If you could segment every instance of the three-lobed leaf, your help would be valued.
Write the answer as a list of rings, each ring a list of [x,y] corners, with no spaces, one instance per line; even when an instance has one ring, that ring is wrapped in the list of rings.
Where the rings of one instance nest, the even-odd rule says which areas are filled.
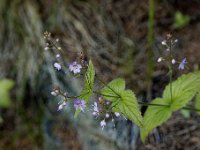
[[[121,112],[123,115],[132,121],[136,124],[141,127],[143,126],[143,118],[142,118],[140,110],[138,105],[137,100],[134,94],[131,90],[126,90],[121,92],[121,98],[117,100],[118,102],[113,108],[113,110],[117,112]]]
[[[134,94],[131,90],[125,90],[125,82],[123,79],[119,78],[112,81],[105,87],[101,90],[101,94],[105,97],[104,98],[112,102],[112,107],[114,112],[120,112],[126,117],[132,121],[139,126],[142,126],[142,118],[139,107],[137,101],[137,100]]]

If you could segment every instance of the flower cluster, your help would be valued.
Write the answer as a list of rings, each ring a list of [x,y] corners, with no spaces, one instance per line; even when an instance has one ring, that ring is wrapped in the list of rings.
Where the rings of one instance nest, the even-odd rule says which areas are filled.
[[[101,128],[102,128],[103,130],[106,125],[106,121],[110,119],[112,119],[114,122],[114,118],[117,117],[117,118],[120,117],[120,113],[116,112],[113,113],[110,108],[111,108],[111,104],[110,102],[105,100],[101,97],[99,97],[98,102],[93,102],[95,103],[91,106],[93,107],[92,111],[92,115],[95,117],[103,118],[100,123]]]
[[[44,38],[46,41],[44,50],[46,51],[50,50],[54,51],[55,55],[55,60],[53,64],[53,66],[57,71],[61,71],[65,69],[67,69],[74,75],[80,74],[82,71],[82,69],[86,68],[88,65],[82,52],[79,55],[78,59],[69,64],[70,65],[66,68],[65,67],[61,61],[61,52],[64,50],[60,47],[59,43],[59,39],[53,40],[51,37],[51,33],[47,32],[44,33]],[[105,100],[101,97],[99,97],[98,101],[93,103],[92,108],[92,115],[97,118],[97,117],[101,120],[100,123],[100,127],[103,129],[106,125],[108,120],[110,119],[114,120],[114,118],[120,117],[120,113],[116,112],[112,112],[111,102]],[[75,110],[79,110],[83,112],[85,111],[86,105],[86,101],[82,99],[79,99],[80,96],[72,96],[70,97],[66,92],[62,92],[58,86],[51,91],[51,95],[55,96],[59,96],[62,98],[58,104],[57,112],[58,111],[60,111],[64,109],[67,105],[68,101],[73,100],[73,105],[75,109]]]
[[[159,63],[163,61],[165,61],[169,64],[172,63],[170,64],[175,65],[177,62],[173,57],[172,52],[175,45],[178,41],[176,38],[175,41],[169,33],[167,36],[167,39],[162,41],[161,43],[164,47],[165,46],[166,51],[170,53],[167,54],[170,54],[166,57],[160,57],[157,59],[157,63],[158,61]],[[177,63],[179,63],[178,68],[180,70],[184,70],[185,66],[187,63],[186,58],[185,58],[180,62]]]

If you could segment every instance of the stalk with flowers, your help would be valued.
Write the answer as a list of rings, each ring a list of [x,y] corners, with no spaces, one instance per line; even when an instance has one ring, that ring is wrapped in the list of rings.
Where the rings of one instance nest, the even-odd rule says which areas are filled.
[[[92,102],[92,116],[101,118],[100,125],[103,129],[106,125],[106,121],[110,118],[114,119],[121,116],[130,120],[140,127],[140,133],[142,141],[144,142],[149,133],[156,127],[160,125],[169,119],[174,111],[181,109],[189,109],[197,111],[200,111],[198,108],[193,108],[189,106],[186,106],[188,102],[192,100],[196,96],[200,90],[200,71],[195,72],[182,75],[177,79],[173,81],[173,70],[176,64],[180,64],[177,66],[179,70],[184,70],[186,63],[187,65],[186,57],[179,63],[173,56],[172,52],[177,40],[174,40],[171,35],[168,35],[166,39],[161,43],[167,49],[165,50],[169,52],[167,56],[158,58],[157,62],[164,62],[167,64],[169,71],[169,75],[170,81],[164,90],[162,97],[156,98],[150,102],[146,103],[141,101],[138,101],[133,91],[126,88],[125,84],[125,80],[121,78],[114,79],[110,83],[106,83],[95,73],[95,69],[93,64],[91,60],[89,62],[85,61],[83,53],[80,54],[79,61],[75,61],[70,64],[68,68],[71,73],[75,76],[80,75],[84,76],[84,87],[79,95],[71,96],[67,92],[62,92],[59,87],[54,88],[51,94],[54,96],[62,96],[62,100],[60,102],[58,106],[58,111],[64,109],[68,102],[72,100],[74,104],[75,112],[75,118],[82,112],[84,112],[91,103],[92,95],[96,94],[100,98],[97,100]],[[58,52],[62,50],[57,44],[57,40],[55,43],[47,31],[44,35],[46,41],[46,45],[45,50],[48,50],[52,48],[56,49]],[[101,89],[95,89],[93,85],[95,81],[99,81],[104,87]],[[62,70],[62,65],[58,61],[52,66],[58,71]],[[144,116],[141,115],[140,105],[148,106]],[[56,58],[60,58],[60,53],[56,54]]]

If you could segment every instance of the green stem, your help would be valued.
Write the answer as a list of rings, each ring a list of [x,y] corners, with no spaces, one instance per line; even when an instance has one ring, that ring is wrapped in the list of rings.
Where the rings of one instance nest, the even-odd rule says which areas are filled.
[[[154,0],[149,0],[149,8],[148,25],[148,56],[147,73],[147,99],[150,100],[151,98],[151,92],[152,80],[152,76],[154,67],[153,62],[153,31],[154,15]]]
[[[171,100],[171,104],[173,100],[172,95],[172,80],[173,70],[171,65],[169,65],[170,67],[169,66],[170,79],[170,90]]]
[[[169,63],[168,68],[169,66],[170,81],[170,90],[171,100],[171,104],[173,100],[172,93],[172,78],[173,74],[173,70],[172,66],[173,68],[172,63],[172,58],[173,60],[172,51],[172,41],[170,38],[169,46],[170,56]]]
[[[144,102],[139,102],[141,101],[137,102],[141,105],[146,106],[157,106],[170,107],[170,104],[162,104],[150,103],[146,102],[148,103]],[[199,111],[200,113],[200,109],[192,108],[193,107],[186,106],[186,107],[181,108],[183,109],[196,111]]]

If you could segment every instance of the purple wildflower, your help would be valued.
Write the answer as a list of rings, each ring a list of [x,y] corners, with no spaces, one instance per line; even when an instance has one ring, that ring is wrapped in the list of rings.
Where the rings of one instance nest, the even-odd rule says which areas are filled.
[[[103,129],[106,125],[105,119],[104,121],[103,119],[100,123],[101,128],[102,126],[102,131]]]
[[[93,109],[93,113],[91,113],[95,116],[99,115],[99,109],[97,105],[97,102],[94,102]]]
[[[66,105],[66,102],[62,102],[58,107],[58,111],[62,110]]]
[[[82,66],[75,61],[74,63],[73,61],[73,63],[69,65],[69,70],[75,74],[77,74],[81,72],[81,70]]]
[[[75,109],[81,109],[79,110],[84,111],[85,106],[86,102],[84,100],[80,100],[76,99],[74,101],[74,105]]]
[[[178,69],[180,70],[184,70],[185,66],[187,63],[186,59],[185,57],[179,65]]]
[[[59,63],[55,62],[54,65],[54,66],[58,71],[61,70],[61,65]]]

